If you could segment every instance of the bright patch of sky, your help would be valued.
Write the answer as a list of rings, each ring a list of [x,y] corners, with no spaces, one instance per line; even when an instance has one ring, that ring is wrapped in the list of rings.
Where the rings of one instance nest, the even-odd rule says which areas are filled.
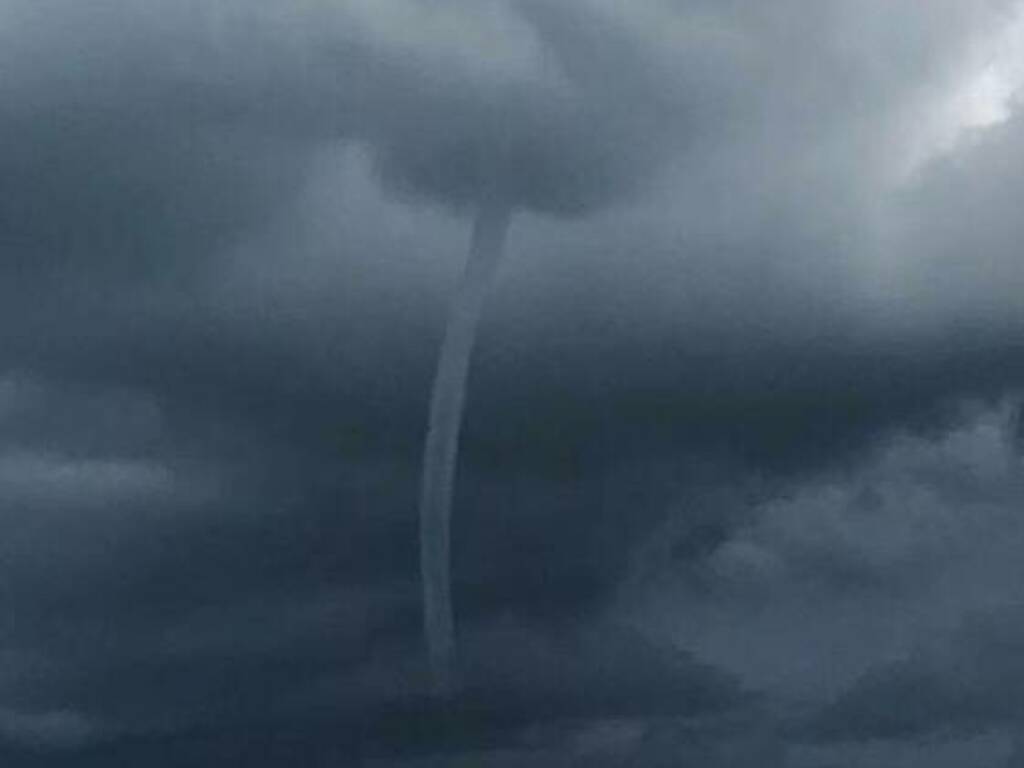
[[[958,75],[928,107],[907,148],[905,164],[900,175],[902,180],[906,180],[929,163],[954,151],[978,132],[998,125],[1009,119],[1013,111],[1018,92],[1024,84],[1024,4],[1018,4],[1009,16],[1008,23],[979,41],[970,51]]]

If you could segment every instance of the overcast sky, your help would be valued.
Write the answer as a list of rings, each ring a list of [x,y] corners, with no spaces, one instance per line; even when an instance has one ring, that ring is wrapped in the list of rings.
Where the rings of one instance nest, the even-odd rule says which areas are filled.
[[[702,766],[706,768],[1020,768],[1024,763],[1024,428],[1018,414],[1024,387],[1024,107],[1024,2],[992,0],[0,0],[0,762],[12,768],[82,766]],[[471,379],[454,520],[454,587],[464,687],[444,708],[430,698],[421,628],[416,502],[429,387],[449,299],[465,256],[474,206],[496,193],[516,206],[505,261],[485,314]]]

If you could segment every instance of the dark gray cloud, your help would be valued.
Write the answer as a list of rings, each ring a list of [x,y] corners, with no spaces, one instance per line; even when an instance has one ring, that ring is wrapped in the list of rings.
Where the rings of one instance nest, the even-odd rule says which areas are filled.
[[[994,730],[1008,730],[1011,734],[1021,721],[1024,707],[1024,684],[1018,659],[1022,635],[1019,602],[985,606],[967,613],[961,623],[945,634],[928,639],[899,660],[870,668],[807,724],[808,737],[824,740],[853,741],[867,739],[895,740],[982,733]]]
[[[1016,3],[937,0],[926,9],[883,2],[708,2],[313,0],[301,3],[11,2],[0,9],[0,736],[5,766],[163,761],[172,764],[343,762],[354,741],[375,744],[382,764],[463,758],[479,764],[674,764],[683,756],[704,765],[937,765],[1007,761],[1018,698],[1015,645],[1021,488],[1007,396],[1022,387],[1017,205],[1024,127],[1014,102]],[[428,733],[438,714],[418,701],[415,484],[429,377],[449,285],[465,246],[464,226],[452,214],[494,185],[532,215],[519,217],[474,365],[454,534],[456,595],[481,724],[463,712],[445,738]],[[815,743],[782,744],[808,711],[822,712]],[[354,708],[374,715],[364,737],[339,737]],[[610,640],[606,628],[628,620],[641,638]],[[896,723],[884,702],[904,700]]]
[[[380,169],[386,184],[444,202],[465,205],[493,196],[506,200],[513,206],[543,213],[581,213],[628,193],[666,157],[671,147],[685,144],[700,112],[712,106],[712,84],[703,83],[702,99],[684,89],[693,80],[669,69],[664,50],[652,50],[643,36],[620,22],[620,12],[610,8],[523,2],[503,5],[440,4],[433,13],[452,14],[468,27],[464,39],[473,33],[474,23],[502,37],[499,12],[507,14],[524,39],[509,63],[527,71],[497,72],[493,80],[468,71],[417,72],[415,78],[405,77],[414,100],[397,108],[367,139],[378,147]],[[697,64],[711,72],[716,41],[694,36],[689,50],[669,52],[684,59],[670,63]]]

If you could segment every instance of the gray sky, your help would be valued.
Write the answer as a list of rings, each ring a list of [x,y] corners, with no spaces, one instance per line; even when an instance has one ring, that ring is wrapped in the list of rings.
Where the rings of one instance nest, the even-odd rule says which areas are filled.
[[[10,766],[144,765],[680,765],[723,767],[1014,766],[1024,764],[1024,612],[1022,429],[1017,414],[1022,389],[1024,136],[1024,5],[1010,0],[773,0],[219,0],[215,2],[0,0],[0,758]],[[516,206],[505,265],[487,310],[472,374],[454,523],[454,581],[466,690],[447,712],[429,703],[420,628],[415,495],[432,367],[476,202],[496,193]]]

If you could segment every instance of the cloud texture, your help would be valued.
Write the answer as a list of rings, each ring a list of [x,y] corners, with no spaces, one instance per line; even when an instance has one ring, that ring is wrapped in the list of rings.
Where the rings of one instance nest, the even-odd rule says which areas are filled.
[[[0,1],[0,707],[0,757],[7,766],[339,763],[359,753],[368,764],[619,765],[1013,765],[1020,760],[1021,448],[1021,216],[1024,117],[1017,106],[1022,8],[1008,0],[760,2],[688,0],[306,0],[290,3]],[[465,238],[462,210],[493,193],[521,208],[504,271],[482,330],[469,401],[454,533],[455,594],[474,687],[452,712],[434,710],[423,698],[416,557],[416,480],[431,365]]]

